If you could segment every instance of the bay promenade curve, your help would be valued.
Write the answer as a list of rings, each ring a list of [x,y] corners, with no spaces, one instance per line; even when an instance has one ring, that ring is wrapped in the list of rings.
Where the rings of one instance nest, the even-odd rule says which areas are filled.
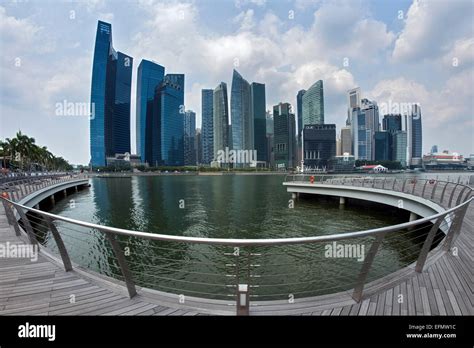
[[[288,176],[284,184],[291,194],[317,194],[340,197],[342,206],[352,199],[368,200],[399,207],[414,214],[407,223],[375,229],[323,236],[271,239],[228,239],[176,236],[125,230],[62,217],[37,209],[40,201],[87,187],[88,178],[60,175],[55,177],[29,178],[1,183],[2,201],[0,216],[0,242],[4,247],[8,244],[37,245],[40,251],[38,259],[0,257],[2,279],[0,283],[0,315],[92,315],[96,314],[191,315],[207,314],[218,315],[421,315],[473,315],[472,253],[473,237],[472,189],[469,185],[432,179],[389,179],[385,177],[372,177]],[[296,252],[301,252],[301,263],[305,263],[309,254],[319,251],[323,245],[348,242],[352,245],[363,244],[368,250],[356,274],[346,274],[343,269],[323,280],[307,272],[307,290],[298,293],[286,274],[279,272],[280,265],[265,262],[266,255],[277,252],[280,245],[293,245]],[[178,277],[181,271],[192,272],[178,264],[165,264],[152,261],[146,264],[134,265],[127,259],[127,248],[139,247],[141,252],[146,248],[179,250],[178,244],[202,254],[201,260],[183,260],[187,265],[195,262],[208,263],[208,272],[194,272],[193,278]],[[100,274],[70,257],[72,251],[63,240],[78,236],[79,232],[87,239],[94,232],[110,246],[110,274]],[[384,261],[379,249],[383,243],[391,243],[393,236],[406,235],[416,240],[415,247],[406,250],[410,262],[391,274],[377,274],[377,265]],[[154,288],[154,277],[163,282],[171,278],[176,286],[163,291]],[[224,278],[214,273],[214,262],[224,262],[228,270]],[[220,256],[218,261],[207,256],[207,249],[200,249],[199,245],[215,249]],[[315,297],[310,285],[316,282],[324,282],[325,286]],[[77,247],[87,248],[88,244],[78,239]],[[325,259],[313,267],[322,267],[331,259]],[[297,271],[303,265],[290,265]]]

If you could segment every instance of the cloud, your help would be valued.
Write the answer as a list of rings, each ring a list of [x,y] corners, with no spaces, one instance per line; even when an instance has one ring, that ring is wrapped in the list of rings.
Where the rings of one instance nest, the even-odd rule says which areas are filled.
[[[236,8],[241,8],[250,5],[254,5],[260,7],[264,6],[266,4],[266,0],[234,0],[234,4]]]
[[[472,36],[472,21],[473,3],[470,1],[451,1],[448,3],[440,1],[414,0],[408,11],[404,28],[396,40],[393,52],[392,57],[395,62],[415,62],[418,60],[431,60],[448,53],[453,47],[455,39],[461,37]]]
[[[244,31],[248,31],[252,29],[254,26],[254,18],[253,20],[254,14],[254,10],[250,9],[242,12],[232,20],[234,21],[232,22],[240,24],[240,30]]]

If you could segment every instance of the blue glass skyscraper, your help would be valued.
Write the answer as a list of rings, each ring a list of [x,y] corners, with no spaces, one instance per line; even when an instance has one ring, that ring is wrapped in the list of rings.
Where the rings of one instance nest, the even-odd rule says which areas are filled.
[[[153,165],[174,166],[184,166],[184,74],[166,74],[162,84],[155,89],[155,95],[153,108],[154,120],[155,124],[151,126],[159,128],[159,142],[154,143],[153,149],[154,157]]]
[[[156,128],[153,128],[153,104],[156,87],[162,83],[164,78],[165,68],[162,66],[147,60],[142,60],[138,68],[137,81],[136,117],[136,144],[137,152],[141,157],[142,162],[153,164],[152,142],[159,140],[159,135]]]
[[[201,132],[202,152],[202,164],[210,164],[214,157],[214,142],[213,119],[213,95],[214,91],[211,89],[203,89],[201,97],[202,101],[202,128]]]
[[[265,84],[253,82],[250,86],[251,118],[254,124],[254,148],[257,152],[257,160],[259,161],[268,162],[266,147],[266,107],[265,88]]]
[[[195,146],[196,136],[196,113],[190,110],[187,110],[184,115],[184,165],[188,165],[195,166],[196,164],[196,155],[197,155]]]
[[[91,116],[90,125],[90,140],[91,166],[107,166],[107,157],[112,157],[118,153],[130,152],[130,111],[131,81],[133,62],[133,58],[115,50],[112,45],[112,29],[109,23],[98,21],[93,61],[91,92],[91,102],[94,112]]]
[[[250,84],[235,70],[233,70],[233,74],[231,90],[231,115],[232,137],[232,148],[235,150],[254,150],[253,141],[253,120],[251,119],[250,104]]]

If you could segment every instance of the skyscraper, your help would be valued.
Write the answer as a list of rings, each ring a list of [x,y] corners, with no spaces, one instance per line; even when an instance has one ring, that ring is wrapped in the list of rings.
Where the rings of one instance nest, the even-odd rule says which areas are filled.
[[[356,160],[371,160],[372,156],[372,133],[371,129],[367,128],[367,120],[366,113],[359,108],[352,108],[351,126],[352,144],[353,154]]]
[[[268,162],[269,163],[271,168],[275,167],[274,166],[274,151],[273,153],[274,147],[274,122],[272,113],[270,111],[266,111],[266,134],[267,144],[266,146]]]
[[[401,163],[402,167],[406,167],[407,165],[407,132],[405,131],[395,131],[393,134],[393,150],[392,159]]]
[[[383,130],[388,132],[390,134],[389,147],[390,145],[389,155],[389,159],[394,161],[395,157],[396,149],[394,148],[395,144],[394,134],[397,132],[402,130],[402,118],[400,114],[389,114],[384,116],[382,121],[383,125]]]
[[[187,110],[184,115],[184,165],[188,165],[195,166],[196,164],[196,154],[197,156],[195,144],[196,138],[196,113],[190,110]]]
[[[361,109],[365,116],[366,122],[366,126],[365,124],[366,129],[370,131],[369,140],[371,148],[370,149],[370,156],[367,160],[374,160],[375,150],[375,142],[373,141],[375,133],[380,130],[379,119],[379,110],[376,102],[373,102],[365,98],[361,100]]]
[[[348,111],[348,116],[346,122],[346,126],[348,126],[351,124],[352,116],[352,110],[355,108],[361,108],[361,96],[360,89],[361,88],[357,87],[348,91],[348,106],[349,104]]]
[[[296,141],[295,136],[295,116],[291,112],[291,105],[288,103],[280,103],[273,107],[274,135],[274,155],[275,165],[277,169],[286,170],[295,166],[295,145]]]
[[[155,89],[155,95],[153,109],[154,118],[158,124],[152,127],[158,126],[160,137],[158,147],[153,149],[153,165],[172,166],[182,166],[184,163],[184,74],[166,74],[160,86]]]
[[[91,102],[95,114],[91,114],[90,125],[90,142],[91,166],[107,166],[107,157],[112,157],[119,153],[130,152],[130,112],[131,82],[133,58],[115,50],[112,45],[112,29],[109,23],[98,21],[93,61],[91,91]]]
[[[253,130],[254,128],[254,148],[257,152],[257,161],[261,161],[268,162],[266,147],[266,107],[265,88],[265,84],[253,82],[250,86],[250,103],[251,117],[254,123]]]
[[[156,87],[162,83],[164,78],[165,68],[153,62],[143,59],[138,67],[137,82],[136,118],[136,144],[137,152],[141,157],[142,162],[148,163],[153,166],[152,151],[153,142],[159,141],[158,129],[152,127],[153,121],[153,103]]]
[[[352,147],[351,128],[349,127],[342,127],[341,130],[341,151],[342,155],[345,153],[352,154]]]
[[[230,147],[229,134],[229,117],[228,104],[227,87],[226,83],[222,82],[213,90],[213,128],[214,136],[213,134],[214,144],[214,159],[216,159],[218,155],[218,151],[225,151],[226,147]]]
[[[231,116],[232,138],[232,148],[235,150],[254,150],[254,124],[250,109],[250,85],[234,68],[231,89]]]
[[[374,135],[375,153],[373,158],[377,161],[386,161],[391,160],[392,156],[391,152],[392,134],[386,131],[377,131]]]
[[[422,158],[422,126],[421,109],[419,105],[415,104],[414,103],[411,115],[412,125],[412,133],[411,131],[412,138],[411,142],[412,148],[412,161],[411,165],[421,166]]]
[[[312,85],[304,94],[302,98],[302,119],[303,127],[307,124],[324,124],[324,102],[323,85],[323,81],[319,80]]]
[[[201,132],[202,154],[202,163],[208,165],[211,163],[214,157],[214,142],[213,119],[213,93],[214,93],[212,89],[202,89],[201,93],[202,109],[202,128]]]
[[[402,119],[400,114],[387,114],[389,115],[384,115],[383,120],[383,130],[393,133],[397,131],[402,130]]]
[[[301,89],[303,90],[298,91],[297,98],[297,120],[298,136],[297,141],[298,139],[298,146],[300,147],[302,146],[301,139],[303,127],[303,97],[306,91],[307,90]]]
[[[303,132],[304,150],[304,163],[305,167],[317,168],[321,169],[327,166],[330,159],[334,156],[336,156],[336,124],[323,124],[321,125],[305,125]]]

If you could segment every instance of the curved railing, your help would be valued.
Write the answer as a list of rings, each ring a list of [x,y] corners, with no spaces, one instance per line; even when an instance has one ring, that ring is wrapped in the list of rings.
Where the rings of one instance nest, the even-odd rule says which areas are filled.
[[[461,228],[463,218],[472,199],[472,189],[466,185],[440,181],[413,179],[391,181],[386,178],[319,176],[289,176],[288,181],[334,185],[348,185],[399,191],[424,197],[439,202],[448,202],[446,210],[437,214],[410,222],[370,230],[321,236],[267,239],[235,239],[176,236],[134,231],[95,224],[53,214],[26,206],[2,196],[2,201],[8,220],[18,235],[22,234],[20,227],[25,231],[31,243],[45,247],[48,251],[59,254],[67,271],[78,265],[124,282],[131,298],[137,294],[137,286],[178,295],[177,299],[182,305],[189,298],[207,298],[223,300],[237,309],[237,314],[248,314],[249,306],[267,300],[288,300],[289,306],[297,299],[344,291],[349,292],[356,301],[361,301],[365,284],[380,278],[402,268],[413,264],[417,273],[422,271],[430,251],[434,248],[441,252],[450,249]],[[386,268],[393,249],[398,253],[394,269]],[[344,252],[354,252],[353,256],[346,254],[339,258],[336,252],[341,245]],[[15,216],[15,210],[21,219],[19,224]],[[363,250],[362,255],[356,251]],[[446,235],[439,230],[447,231]],[[332,254],[327,251],[332,248]]]

